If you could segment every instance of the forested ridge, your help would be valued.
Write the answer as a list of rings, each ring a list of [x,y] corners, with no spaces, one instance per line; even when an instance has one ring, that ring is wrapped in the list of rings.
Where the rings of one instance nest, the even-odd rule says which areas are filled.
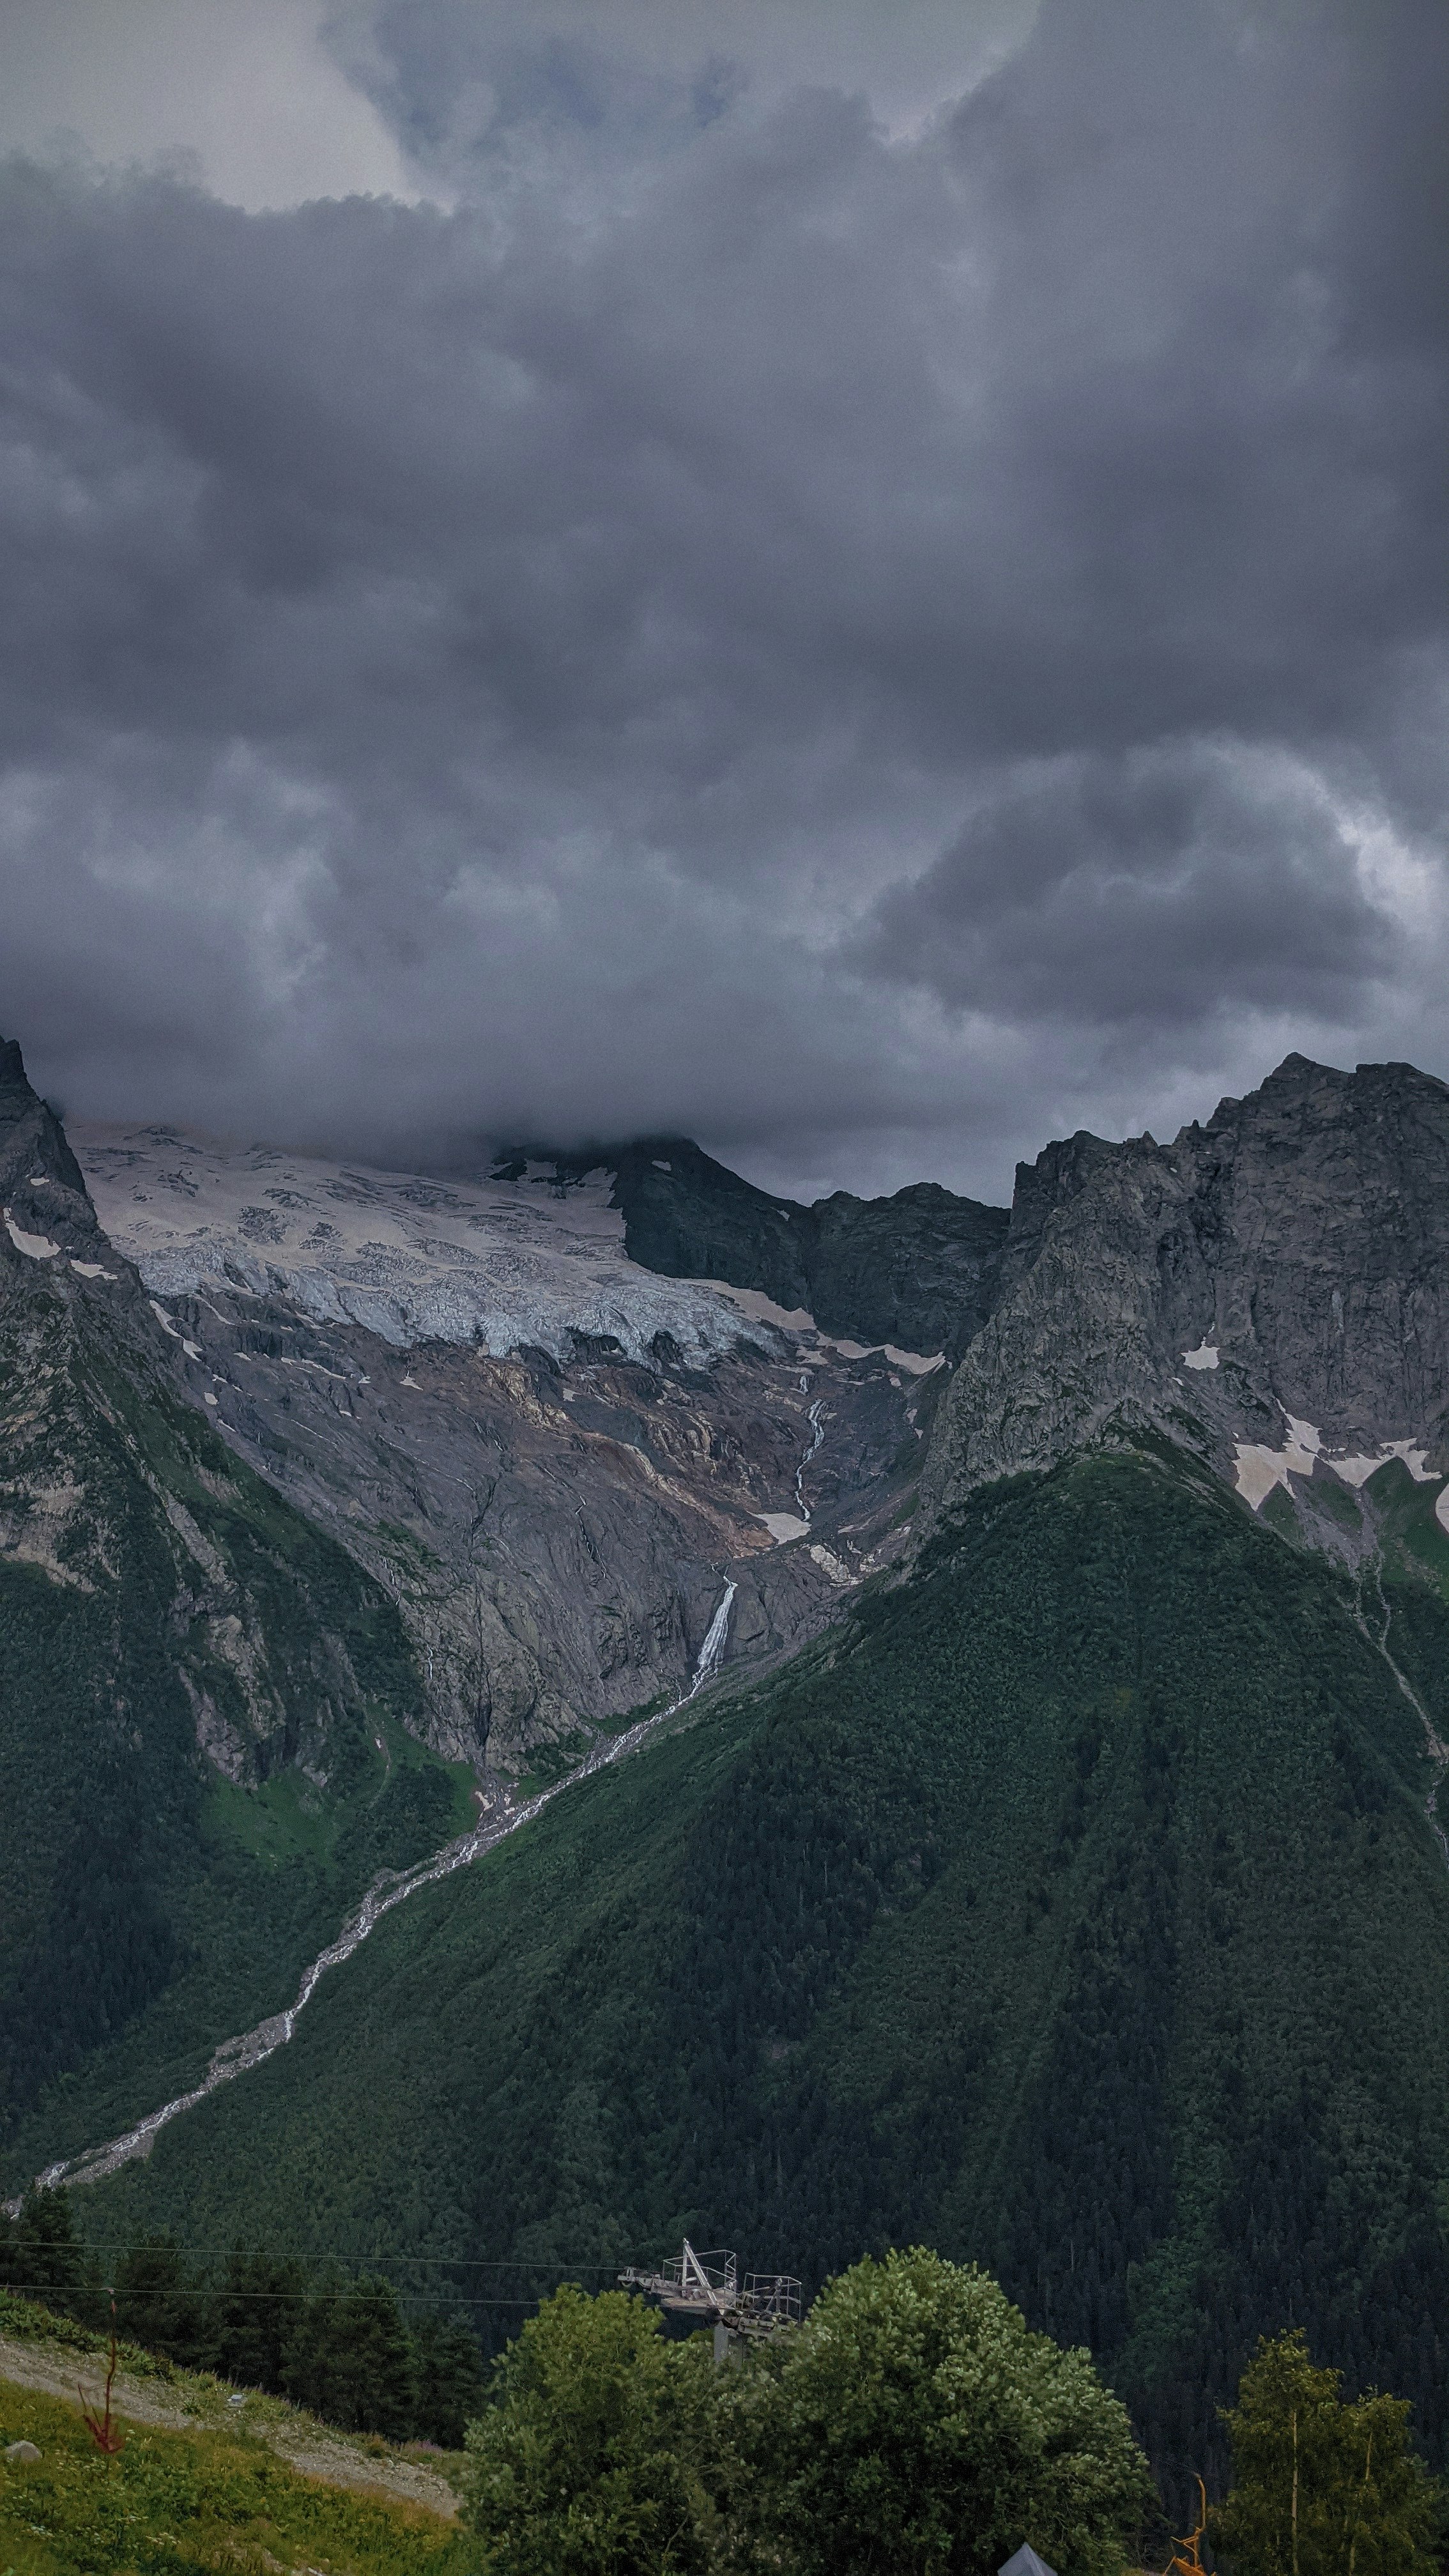
[[[1093,1456],[977,1494],[908,1585],[864,1598],[844,1627],[780,1674],[622,1768],[571,1789],[514,1844],[401,1912],[320,1993],[289,2050],[161,2138],[151,2160],[96,2193],[97,2221],[126,2232],[182,2212],[203,2234],[375,2249],[378,2263],[447,2262],[493,2344],[552,2283],[691,2236],[817,2281],[864,2250],[917,2240],[994,2267],[1034,2324],[1091,2346],[1131,2406],[1170,2492],[1221,2448],[1216,2418],[1259,2331],[1302,2322],[1356,2385],[1373,2377],[1410,2397],[1434,2457],[1447,2441],[1440,2330],[1449,2278],[1440,2211],[1449,2170],[1449,1875],[1426,1819],[1423,1729],[1361,1618],[1355,1577],[1266,1529],[1170,1452]],[[1449,1610],[1399,1553],[1384,1576],[1396,1641],[1436,1708],[1449,1672]]]
[[[41,1291],[10,1296],[0,1396],[6,1456],[0,1508],[19,1546],[0,1558],[0,1793],[7,1823],[0,1869],[0,2143],[12,2189],[52,2155],[92,2145],[195,2077],[220,2038],[289,2000],[299,1970],[381,1866],[402,1864],[439,1845],[469,1814],[465,1784],[406,1731],[422,1689],[394,1604],[342,1551],[232,1455],[204,1420],[136,1360],[124,1333],[76,1326],[67,1307]],[[198,1741],[199,1711],[249,1761],[250,1784],[224,1778]]]

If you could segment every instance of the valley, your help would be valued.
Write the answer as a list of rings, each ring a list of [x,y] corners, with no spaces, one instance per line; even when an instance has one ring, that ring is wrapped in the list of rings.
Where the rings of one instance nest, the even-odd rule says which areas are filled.
[[[1284,1067],[1169,1146],[1075,1138],[1020,1169],[1009,1213],[931,1191],[808,1209],[773,1200],[676,1138],[588,1153],[501,1153],[473,1179],[403,1175],[160,1128],[60,1130],[11,1052],[0,1099],[6,1834],[7,2184],[75,2183],[101,2235],[353,2248],[396,2277],[452,2286],[491,2346],[560,2278],[656,2256],[685,2232],[819,2280],[867,2247],[921,2240],[992,2266],[1032,2320],[1104,2361],[1175,2495],[1258,2331],[1306,2317],[1354,2375],[1402,2388],[1439,2457],[1449,2155],[1449,1867],[1435,1801],[1449,1735],[1449,1322],[1442,1310],[1449,1092],[1411,1067]]]

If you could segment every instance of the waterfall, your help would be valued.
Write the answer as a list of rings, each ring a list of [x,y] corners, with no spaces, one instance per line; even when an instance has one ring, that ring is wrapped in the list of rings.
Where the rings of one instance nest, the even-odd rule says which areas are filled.
[[[733,1580],[727,1580],[725,1591],[712,1619],[703,1641],[687,1696],[691,1698],[721,1664],[727,1637],[730,1614],[737,1588]]]
[[[800,1518],[808,1525],[813,1517],[811,1510],[804,1497],[803,1480],[805,1469],[823,1444],[825,1433],[822,1419],[823,1407],[822,1399],[810,1403],[807,1417],[811,1427],[811,1437],[797,1468],[795,1478],[795,1489]]]

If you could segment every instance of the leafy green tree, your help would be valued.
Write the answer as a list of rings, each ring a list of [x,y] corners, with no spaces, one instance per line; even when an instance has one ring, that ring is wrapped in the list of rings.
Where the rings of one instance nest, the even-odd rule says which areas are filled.
[[[1440,2492],[1411,2444],[1408,2403],[1376,2393],[1352,2405],[1341,2399],[1341,2372],[1313,2366],[1303,2329],[1263,2338],[1240,2383],[1238,2406],[1222,2415],[1232,2443],[1233,2483],[1225,2503],[1209,2515],[1209,2536],[1237,2576],[1428,2576],[1434,2561],[1429,2548],[1441,2515]]]
[[[713,2365],[702,2339],[670,2345],[661,2334],[659,2316],[640,2299],[613,2290],[593,2298],[568,2285],[545,2302],[496,2364],[493,2402],[467,2432],[470,2468],[464,2516],[483,2542],[487,2576],[688,2576],[706,2566],[707,2501],[697,2466],[712,2389]]]
[[[722,2504],[735,2534],[740,2564],[787,2566],[799,2576],[848,2576],[889,2569],[892,2576],[988,2576],[1026,2540],[1064,2576],[1116,2576],[1151,2498],[1150,2476],[1122,2405],[1103,2387],[1085,2350],[1065,2350],[1027,2324],[994,2281],[977,2267],[958,2267],[927,2249],[862,2260],[826,2286],[800,2328],[753,2355],[723,2388]]]

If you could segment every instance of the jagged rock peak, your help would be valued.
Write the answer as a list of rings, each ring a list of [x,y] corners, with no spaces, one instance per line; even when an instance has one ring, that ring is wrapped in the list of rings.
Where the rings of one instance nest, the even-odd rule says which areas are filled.
[[[1363,1064],[1350,1073],[1292,1054],[1246,1098],[1223,1100],[1206,1124],[1191,1123],[1166,1147],[1140,1137],[1116,1145],[1084,1133],[1049,1146],[1019,1172],[993,1316],[967,1352],[940,1418],[926,1480],[933,1507],[993,1476],[1048,1464],[1090,1438],[1154,1426],[1232,1471],[1244,1443],[1280,1450],[1293,1420],[1366,1455],[1397,1440],[1449,1458],[1449,1086],[1407,1063]]]
[[[43,1171],[49,1177],[85,1197],[85,1182],[56,1115],[34,1089],[25,1072],[22,1051],[17,1041],[0,1038],[0,1192],[8,1202],[13,1190],[22,1187],[32,1172]]]
[[[690,1139],[664,1135],[549,1157],[547,1164],[564,1186],[601,1167],[613,1175],[612,1203],[624,1213],[628,1254],[643,1266],[673,1277],[716,1280],[762,1293],[787,1311],[806,1311],[824,1332],[928,1354],[960,1351],[980,1328],[991,1306],[1009,1212],[955,1194],[935,1183],[914,1183],[887,1197],[865,1200],[842,1190],[808,1205],[766,1192],[716,1160]],[[528,1158],[514,1153],[506,1168],[521,1172]]]
[[[1414,1099],[1424,1105],[1449,1100],[1449,1085],[1407,1061],[1361,1062],[1351,1072],[1321,1064],[1296,1051],[1290,1052],[1255,1091],[1244,1098],[1224,1095],[1207,1122],[1193,1122],[1179,1131],[1178,1144],[1201,1135],[1235,1127],[1273,1111],[1291,1117],[1296,1113],[1333,1121],[1365,1112],[1375,1113],[1396,1102],[1405,1107]]]
[[[11,1275],[33,1277],[42,1265],[58,1280],[78,1263],[87,1265],[81,1276],[104,1277],[107,1263],[117,1275],[120,1270],[97,1223],[83,1175],[55,1112],[35,1091],[26,1074],[20,1044],[0,1038],[0,1260]]]

